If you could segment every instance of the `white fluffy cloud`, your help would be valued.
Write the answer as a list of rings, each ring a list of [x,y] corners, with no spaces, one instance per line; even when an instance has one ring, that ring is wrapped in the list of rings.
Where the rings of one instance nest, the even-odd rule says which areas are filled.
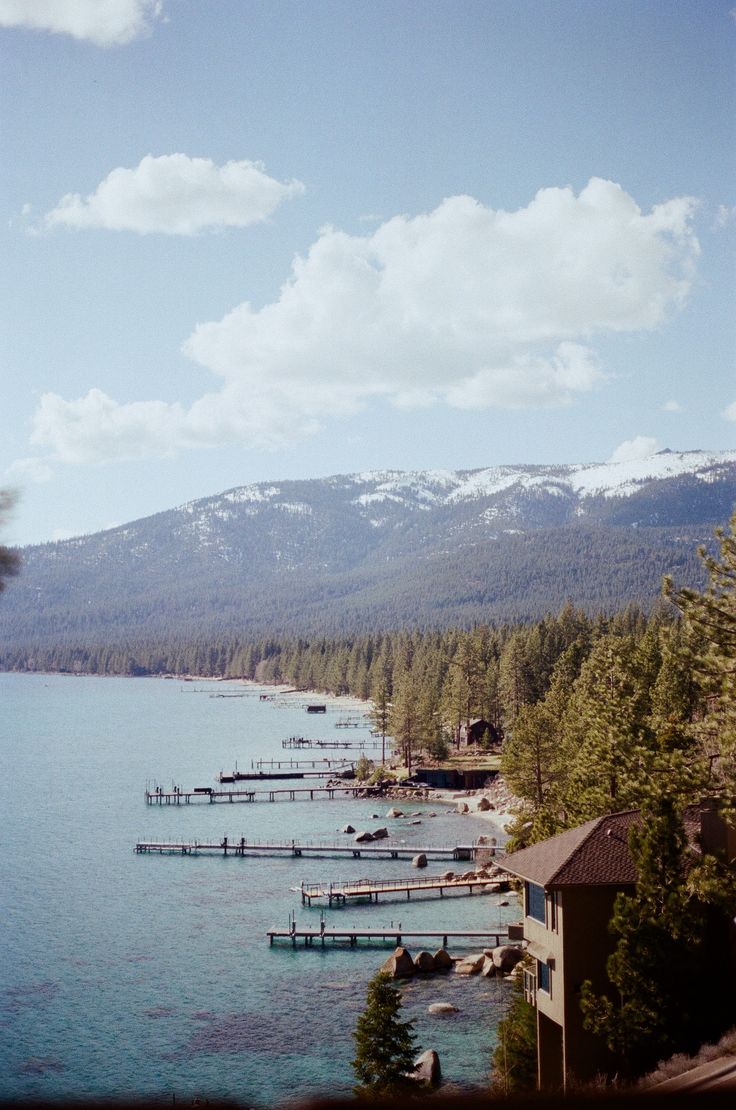
[[[680,413],[684,412],[684,408],[682,404],[674,399],[672,399],[665,402],[662,407],[662,411],[669,413]]]
[[[2,478],[3,484],[15,485],[16,483],[25,484],[40,484],[49,481],[53,475],[52,469],[44,460],[33,457],[16,459],[5,471]]]
[[[639,435],[622,443],[615,449],[608,462],[613,463],[630,462],[647,458],[656,453],[661,448],[657,438]]]
[[[302,193],[305,187],[298,181],[282,183],[268,176],[261,162],[231,161],[219,167],[210,160],[176,153],[162,156],[146,155],[136,168],[115,168],[98,186],[95,192],[83,198],[78,194],[66,194],[44,218],[45,228],[63,225],[79,229],[90,228],[185,235],[193,235],[206,229],[247,226],[265,220],[282,201]]]
[[[544,188],[526,207],[512,213],[490,208],[467,196],[450,197],[427,215],[394,217],[363,237],[325,228],[304,257],[297,257],[277,300],[258,309],[245,301],[218,321],[199,325],[184,344],[185,353],[219,378],[219,387],[188,408],[156,401],[120,405],[97,390],[76,401],[45,395],[36,417],[34,441],[70,462],[171,452],[187,446],[237,442],[257,447],[274,446],[315,430],[327,418],[355,412],[377,396],[404,407],[442,403],[465,409],[547,407],[569,404],[604,379],[591,343],[596,335],[655,328],[687,298],[699,247],[690,222],[696,202],[689,198],[673,198],[645,214],[621,187],[594,178],[578,196],[569,188]]]
[[[722,415],[728,419],[732,421],[736,422],[736,401],[733,401],[724,411]]]
[[[153,23],[162,13],[162,0],[0,0],[0,27],[18,27],[63,34],[101,46],[123,45],[150,32]]]

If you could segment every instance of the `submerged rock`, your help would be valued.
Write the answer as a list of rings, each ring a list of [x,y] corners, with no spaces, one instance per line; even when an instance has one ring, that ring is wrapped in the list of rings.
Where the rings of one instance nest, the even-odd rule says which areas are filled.
[[[374,840],[374,837],[372,833],[368,831],[362,831],[355,836],[354,840],[358,843],[369,842]]]
[[[373,831],[373,838],[377,840],[386,838],[390,835],[386,827],[382,827]]]
[[[395,807],[393,807],[387,811],[386,816],[388,818],[398,818],[403,816],[403,812]]]
[[[354,834],[357,830],[350,824],[346,824],[341,831],[346,834]]]
[[[431,1014],[445,1014],[458,1013],[460,1008],[449,1002],[437,1002],[429,1005],[427,1012]]]

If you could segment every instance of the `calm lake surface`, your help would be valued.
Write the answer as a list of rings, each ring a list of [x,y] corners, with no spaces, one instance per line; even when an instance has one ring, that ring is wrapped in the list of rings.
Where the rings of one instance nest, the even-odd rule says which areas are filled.
[[[255,760],[338,754],[282,751],[281,740],[291,735],[355,741],[368,735],[367,728],[334,729],[350,705],[331,701],[326,716],[306,715],[304,699],[261,703],[257,688],[230,683],[0,674],[1,825],[0,876],[3,934],[0,968],[0,1096],[7,1098],[148,1097],[231,1097],[250,1106],[272,1106],[319,1094],[346,1094],[352,1089],[353,1030],[369,980],[392,949],[384,947],[269,948],[264,931],[296,912],[298,923],[319,925],[320,907],[304,908],[291,888],[304,881],[416,874],[407,861],[137,856],[132,849],[138,838],[332,838],[346,822],[359,829],[389,824],[396,841],[457,844],[497,830],[479,818],[461,817],[440,804],[420,805],[422,825],[383,818],[391,802],[352,800],[146,807],[143,796],[147,783],[191,787],[212,784],[217,773]],[[448,977],[414,980],[403,988],[404,1016],[414,1018],[420,1048],[437,1048],[448,1085],[471,1086],[486,1082],[496,1025],[510,995],[508,982]],[[519,918],[518,902],[500,908],[498,896],[430,897],[327,910],[328,923],[436,929],[491,928]],[[427,1015],[428,1004],[452,1000],[461,1012],[443,1019]],[[246,697],[210,697],[246,690]]]

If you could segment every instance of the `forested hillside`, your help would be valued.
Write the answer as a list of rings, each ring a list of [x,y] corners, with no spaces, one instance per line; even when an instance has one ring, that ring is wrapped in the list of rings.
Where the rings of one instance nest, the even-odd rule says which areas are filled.
[[[614,611],[632,602],[648,609],[657,598],[663,573],[692,584],[703,579],[695,554],[697,544],[711,541],[714,526],[726,520],[736,499],[736,456],[665,452],[641,463],[559,467],[501,467],[486,471],[401,473],[389,472],[244,487],[100,534],[22,550],[23,574],[9,585],[0,612],[1,650],[118,647],[132,641],[256,640],[266,636],[320,635],[341,636],[401,628],[468,627],[483,622],[530,621],[559,610],[568,598],[587,611]]]

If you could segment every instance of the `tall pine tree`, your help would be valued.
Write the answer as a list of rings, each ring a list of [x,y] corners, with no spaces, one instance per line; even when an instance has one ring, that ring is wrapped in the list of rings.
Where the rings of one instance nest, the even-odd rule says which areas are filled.
[[[378,972],[369,983],[365,1010],[358,1018],[353,1036],[356,1044],[356,1054],[352,1063],[353,1071],[360,1084],[354,1091],[358,1096],[377,1097],[394,1095],[416,1089],[410,1074],[413,1070],[416,1051],[413,1021],[400,1021],[401,994],[386,972]]]

